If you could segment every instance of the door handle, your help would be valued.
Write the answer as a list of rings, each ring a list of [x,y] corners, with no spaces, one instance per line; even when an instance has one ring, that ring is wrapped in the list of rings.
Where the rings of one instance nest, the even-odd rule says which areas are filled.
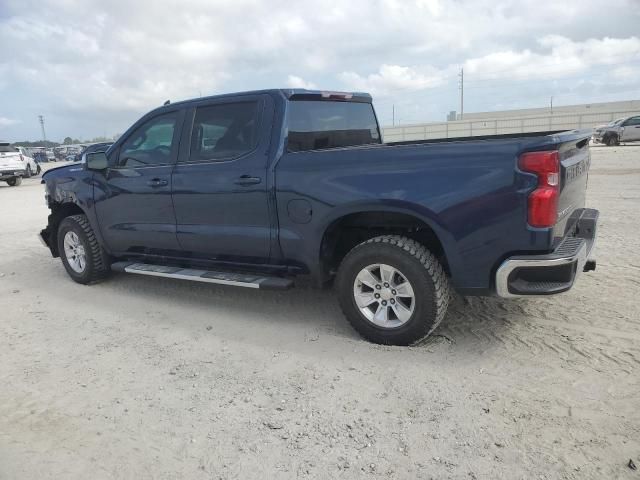
[[[148,185],[155,188],[156,187],[168,186],[168,181],[163,179],[157,178],[155,178],[148,181],[147,184]]]
[[[235,184],[244,186],[251,185],[259,184],[261,182],[261,178],[259,177],[255,177],[248,175],[242,175],[234,181]]]

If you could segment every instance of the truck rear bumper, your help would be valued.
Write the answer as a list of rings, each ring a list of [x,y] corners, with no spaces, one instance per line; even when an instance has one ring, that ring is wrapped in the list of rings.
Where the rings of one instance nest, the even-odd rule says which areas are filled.
[[[496,293],[501,297],[506,298],[537,295],[549,295],[565,292],[572,287],[578,274],[583,271],[595,270],[596,261],[593,257],[597,223],[599,212],[593,209],[583,209],[572,236],[565,237],[555,250],[551,253],[543,255],[526,255],[510,257],[501,264],[496,273]]]

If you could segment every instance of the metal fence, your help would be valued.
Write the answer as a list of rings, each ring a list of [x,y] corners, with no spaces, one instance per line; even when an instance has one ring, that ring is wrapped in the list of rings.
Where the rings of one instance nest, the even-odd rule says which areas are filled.
[[[555,130],[569,130],[591,128],[619,118],[640,114],[636,111],[625,110],[613,112],[547,115],[477,120],[463,120],[444,122],[419,124],[390,127],[382,127],[384,142],[404,141],[491,135],[539,132]]]

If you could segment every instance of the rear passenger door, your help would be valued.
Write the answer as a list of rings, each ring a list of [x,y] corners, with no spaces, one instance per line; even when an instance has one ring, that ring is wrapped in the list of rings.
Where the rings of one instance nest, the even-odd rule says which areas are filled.
[[[270,132],[273,116],[273,101],[269,96],[255,95],[203,102],[189,111],[183,137],[185,145],[172,174],[172,194],[177,226],[177,235],[180,246],[192,257],[235,262],[263,263],[268,260],[270,252],[271,221],[267,191],[267,164]]]

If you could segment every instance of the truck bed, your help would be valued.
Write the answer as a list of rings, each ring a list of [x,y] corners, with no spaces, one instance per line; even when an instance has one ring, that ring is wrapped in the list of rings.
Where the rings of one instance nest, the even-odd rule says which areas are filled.
[[[428,143],[442,143],[467,141],[484,140],[495,140],[520,138],[541,137],[558,134],[565,132],[571,132],[564,130],[554,130],[550,131],[531,132],[523,133],[506,134],[458,137],[453,137],[430,139],[393,142],[385,142],[384,145],[410,145]]]

